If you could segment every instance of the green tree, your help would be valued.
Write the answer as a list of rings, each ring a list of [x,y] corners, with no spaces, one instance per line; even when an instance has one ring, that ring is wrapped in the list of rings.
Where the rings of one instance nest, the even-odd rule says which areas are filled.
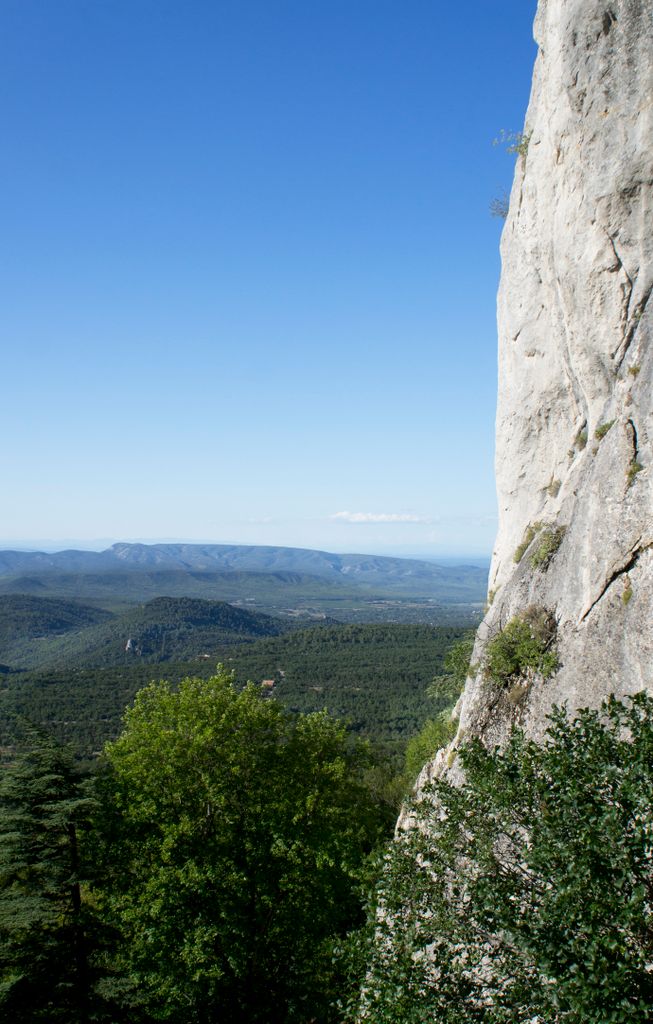
[[[102,784],[106,802],[106,859],[116,863],[106,879],[102,903],[123,932],[123,962],[143,994],[153,1019],[185,1022],[282,1022],[327,1020],[334,983],[330,944],[362,918],[359,883],[367,856],[388,826],[390,810],[380,807],[365,782],[370,768],[370,751],[324,713],[293,717],[251,685],[237,691],[230,675],[221,671],[210,680],[185,679],[176,692],[166,683],[153,684],[138,694],[120,738],[106,749],[108,766]]]
[[[68,751],[42,739],[4,768],[0,784],[0,1008],[8,1022],[62,1021],[66,1023],[90,1021],[92,980],[89,965],[88,919],[82,900],[83,871],[80,864],[79,827],[88,815],[91,804]]]
[[[456,725],[451,716],[452,708],[450,707],[441,712],[436,718],[427,719],[420,732],[410,739],[406,747],[405,762],[405,770],[407,778],[411,785],[415,782],[423,766],[434,756],[437,751],[448,744],[455,734]]]
[[[405,756],[405,774],[410,783],[413,784],[424,764],[436,754],[437,750],[447,745],[455,735],[457,725],[452,718],[452,713],[458,698],[464,687],[465,681],[470,670],[470,663],[474,645],[475,635],[473,631],[466,631],[461,638],[451,645],[443,661],[444,674],[435,677],[427,689],[427,695],[435,702],[439,712],[436,716],[427,719],[419,733],[412,737],[407,744]]]
[[[515,731],[504,751],[488,751],[475,741],[460,751],[466,781],[456,788],[442,779],[413,806],[413,824],[394,843],[385,863],[378,904],[371,922],[370,949],[363,998],[369,1020],[377,1024],[416,1024],[427,1020],[511,1024],[536,1020],[568,1024],[629,1024],[650,1021],[653,1002],[653,812],[653,700],[642,693],[622,703],[609,699],[599,711],[582,710],[572,723],[559,709],[552,715],[546,744],[539,746]]]

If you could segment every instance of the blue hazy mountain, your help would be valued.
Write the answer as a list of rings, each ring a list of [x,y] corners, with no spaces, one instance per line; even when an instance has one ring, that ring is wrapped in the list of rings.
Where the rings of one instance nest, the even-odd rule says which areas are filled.
[[[107,572],[165,572],[206,573],[226,572],[253,573],[290,573],[316,577],[328,582],[381,591],[404,591],[424,597],[444,598],[447,590],[465,589],[466,600],[484,600],[488,569],[471,565],[445,566],[423,560],[360,554],[338,554],[311,549],[265,546],[197,544],[154,544],[118,543],[101,552],[70,550],[56,552],[0,551],[0,577],[32,576],[38,578],[45,574],[101,574]]]

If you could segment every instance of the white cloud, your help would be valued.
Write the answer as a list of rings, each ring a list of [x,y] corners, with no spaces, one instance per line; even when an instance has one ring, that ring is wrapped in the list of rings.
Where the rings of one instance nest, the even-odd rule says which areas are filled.
[[[374,513],[342,511],[331,515],[330,519],[356,524],[425,523],[430,522],[427,518],[423,516],[411,513]]]

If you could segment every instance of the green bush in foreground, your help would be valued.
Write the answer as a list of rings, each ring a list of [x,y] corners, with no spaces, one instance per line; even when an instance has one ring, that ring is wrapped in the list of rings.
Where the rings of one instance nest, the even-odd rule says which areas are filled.
[[[486,751],[478,741],[460,749],[466,780],[459,788],[439,779],[413,809],[413,825],[399,836],[388,854],[368,937],[360,1020],[381,1024],[422,1024],[427,1021],[466,1024],[522,1024],[533,1021],[560,1024],[640,1024],[649,1021],[653,1004],[653,918],[653,700],[643,693],[621,703],[610,698],[599,711],[582,710],[573,722],[559,709],[552,714],[545,745],[537,745],[515,730],[504,751]]]
[[[349,737],[344,726],[323,713],[293,716],[251,684],[238,691],[229,673],[222,671],[212,679],[186,678],[175,692],[166,682],[143,689],[126,715],[124,733],[107,748],[108,768],[102,786],[105,819],[103,912],[120,933],[119,967],[135,984],[150,1018],[184,1024],[326,1022],[337,983],[331,960],[331,944],[362,920],[363,912],[359,890],[367,856],[390,827],[395,811],[378,800],[378,782],[368,745]]]

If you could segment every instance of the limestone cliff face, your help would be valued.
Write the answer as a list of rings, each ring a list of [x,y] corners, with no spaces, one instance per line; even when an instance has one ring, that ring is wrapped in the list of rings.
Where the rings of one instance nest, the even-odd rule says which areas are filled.
[[[488,743],[501,742],[513,722],[541,737],[552,703],[595,707],[609,692],[621,695],[653,687],[653,306],[653,282],[653,0],[540,0],[534,28],[539,47],[529,107],[501,246],[503,266],[498,300],[499,360],[496,467],[500,520],[490,577],[491,606],[479,630],[473,662],[482,666],[486,644],[516,615],[532,604],[551,610],[556,620],[560,669],[550,680],[535,676],[511,697],[485,679],[482,669],[468,681],[461,704],[459,736],[481,733]],[[528,527],[566,527],[561,544],[547,565],[532,566],[538,536],[517,563],[514,557]],[[441,771],[446,754],[424,772]]]

